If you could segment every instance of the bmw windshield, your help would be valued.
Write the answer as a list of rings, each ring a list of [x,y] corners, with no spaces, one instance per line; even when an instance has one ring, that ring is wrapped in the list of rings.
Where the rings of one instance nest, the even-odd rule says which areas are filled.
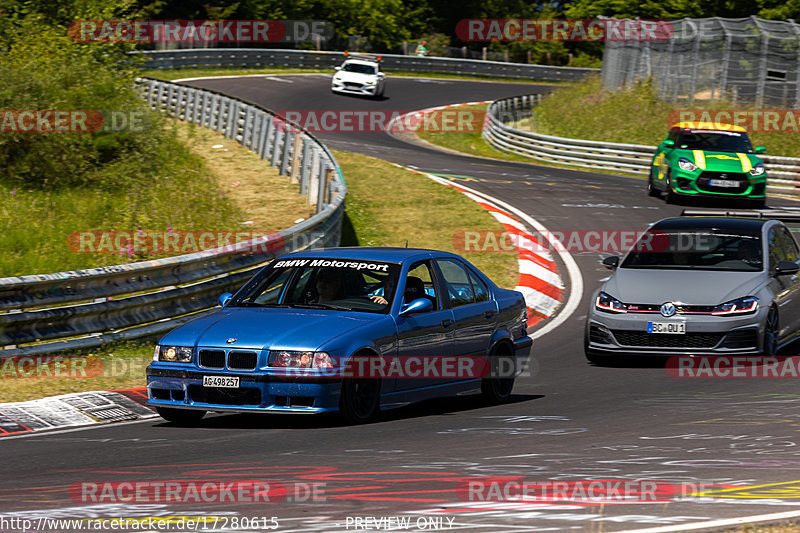
[[[760,234],[734,234],[728,229],[710,229],[705,228],[696,230],[665,230],[651,229],[644,233],[634,248],[630,251],[621,265],[622,268],[641,269],[681,269],[746,272],[755,272],[763,270],[762,243]]]
[[[389,312],[396,287],[400,265],[392,263],[352,259],[324,258],[279,259],[246,284],[225,307],[281,307],[311,309],[322,309],[381,313],[385,314]]]

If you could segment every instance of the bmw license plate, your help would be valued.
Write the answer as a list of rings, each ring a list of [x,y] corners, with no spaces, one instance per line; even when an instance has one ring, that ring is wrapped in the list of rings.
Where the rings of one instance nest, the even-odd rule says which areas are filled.
[[[205,375],[207,376],[203,376],[203,386],[206,387],[235,388],[239,388],[239,377],[219,376],[209,376]]]
[[[736,181],[731,181],[715,179],[709,180],[709,184],[712,186],[726,188],[739,188],[740,183]]]
[[[647,333],[666,334],[685,334],[685,322],[647,322]]]

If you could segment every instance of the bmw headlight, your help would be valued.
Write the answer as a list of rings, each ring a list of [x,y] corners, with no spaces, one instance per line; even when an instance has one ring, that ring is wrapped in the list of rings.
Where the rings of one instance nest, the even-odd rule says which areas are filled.
[[[678,163],[679,168],[685,171],[694,171],[698,168],[693,162],[686,158],[680,157]]]
[[[615,298],[604,292],[600,292],[595,301],[595,308],[600,311],[616,313],[627,313],[627,306]]]
[[[269,366],[273,367],[290,368],[302,368],[329,369],[335,366],[334,361],[328,353],[324,352],[302,351],[271,351],[269,358]]]
[[[178,346],[157,345],[154,352],[153,360],[163,362],[190,362],[192,358],[192,347]]]
[[[758,309],[758,298],[750,296],[730,301],[719,305],[715,307],[711,314],[720,316],[733,315],[742,315],[755,313]]]
[[[750,174],[754,176],[759,176],[764,174],[765,172],[765,166],[761,163],[757,163],[749,172]]]

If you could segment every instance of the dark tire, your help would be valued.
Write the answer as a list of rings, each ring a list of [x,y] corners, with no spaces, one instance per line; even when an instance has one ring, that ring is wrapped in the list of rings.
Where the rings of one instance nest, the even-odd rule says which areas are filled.
[[[764,340],[762,354],[765,356],[773,356],[777,354],[778,348],[779,317],[777,309],[773,307],[769,311],[766,321],[764,335]]]
[[[666,181],[666,203],[673,204],[677,203],[677,196],[673,189],[673,186],[671,176],[671,171],[668,171]]]
[[[165,420],[178,425],[187,426],[196,425],[205,415],[207,411],[201,410],[179,409],[163,407],[156,407],[157,413]]]
[[[381,382],[380,378],[358,377],[343,379],[340,395],[339,406],[340,414],[348,424],[362,424],[370,421],[378,414],[380,407],[380,396]]]
[[[649,197],[660,197],[661,193],[655,186],[653,180],[653,171],[652,166],[648,178],[647,192]]]
[[[481,386],[481,390],[482,396],[487,403],[494,404],[507,402],[510,399],[514,385],[515,377],[503,377],[510,367],[514,371],[516,365],[511,352],[507,347],[495,348],[489,358],[490,366],[490,375],[482,379]],[[511,365],[501,364],[503,360],[510,361]]]

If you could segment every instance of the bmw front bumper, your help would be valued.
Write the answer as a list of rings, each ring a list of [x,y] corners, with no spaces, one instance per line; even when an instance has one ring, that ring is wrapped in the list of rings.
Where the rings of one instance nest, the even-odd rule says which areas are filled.
[[[151,366],[147,370],[148,406],[228,412],[281,412],[303,414],[314,414],[337,411],[341,382],[341,377],[292,376],[246,373],[224,373],[186,368]],[[239,377],[240,388],[203,387],[203,376]]]

